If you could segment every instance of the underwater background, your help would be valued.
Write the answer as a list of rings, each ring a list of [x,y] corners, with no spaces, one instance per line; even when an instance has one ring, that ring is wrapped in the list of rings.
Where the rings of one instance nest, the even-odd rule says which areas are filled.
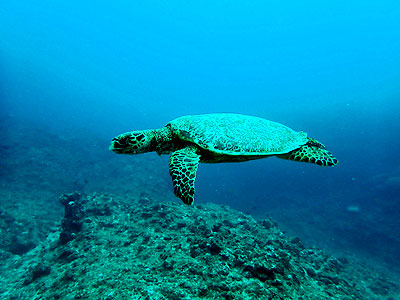
[[[108,150],[112,137],[127,131],[161,127],[174,118],[185,115],[219,112],[230,112],[253,115],[281,123],[321,141],[341,162],[332,169],[272,158],[236,164],[200,164],[197,175],[195,206],[209,202],[228,206],[257,218],[272,217],[285,232],[301,238],[306,245],[314,245],[328,252],[365,260],[387,272],[400,272],[400,157],[399,153],[400,69],[400,3],[396,1],[249,1],[32,1],[2,1],[0,8],[0,149],[1,209],[39,228],[26,248],[7,251],[21,256],[47,235],[46,223],[60,223],[64,210],[57,200],[59,194],[77,191],[85,193],[109,193],[128,198],[146,194],[157,201],[176,200],[168,172],[168,156],[159,157],[154,153],[131,156],[118,156]]]

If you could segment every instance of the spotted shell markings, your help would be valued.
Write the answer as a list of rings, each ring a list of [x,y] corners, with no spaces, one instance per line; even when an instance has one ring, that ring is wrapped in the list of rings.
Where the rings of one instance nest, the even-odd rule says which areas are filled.
[[[187,116],[181,117],[173,120],[168,124],[176,135],[180,138],[198,145],[203,148],[216,153],[232,155],[272,155],[289,152],[307,143],[307,134],[303,132],[297,132],[279,123],[256,117],[237,114],[223,113],[225,114],[211,114]]]

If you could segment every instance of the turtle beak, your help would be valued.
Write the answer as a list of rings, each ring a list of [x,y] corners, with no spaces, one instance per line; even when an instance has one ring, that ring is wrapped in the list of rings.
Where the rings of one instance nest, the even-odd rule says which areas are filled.
[[[114,151],[115,147],[114,146],[114,142],[112,141],[109,147],[110,152],[111,151]]]
[[[109,148],[110,151],[115,151],[115,144],[114,140],[113,140],[110,145]]]
[[[109,147],[109,150],[114,152],[117,153],[122,153],[122,148],[123,148],[121,144],[120,144],[118,139],[116,138],[114,138],[111,143]]]

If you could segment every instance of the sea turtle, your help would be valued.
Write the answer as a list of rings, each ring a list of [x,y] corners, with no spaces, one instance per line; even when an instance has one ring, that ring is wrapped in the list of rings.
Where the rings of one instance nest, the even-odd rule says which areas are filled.
[[[284,159],[312,163],[322,166],[334,166],[339,162],[326,148],[323,144],[314,139],[308,137],[305,132],[297,132],[279,123],[257,117],[230,113],[213,113],[215,114],[191,115],[180,117],[171,121],[162,128],[153,130],[143,130],[124,133],[119,135],[112,140],[110,150],[120,154],[136,154],[155,151],[160,155],[172,153],[169,162],[169,171],[172,178],[175,193],[185,204],[192,205],[194,198],[196,173],[199,162],[209,163],[236,162],[246,161],[273,156]]]

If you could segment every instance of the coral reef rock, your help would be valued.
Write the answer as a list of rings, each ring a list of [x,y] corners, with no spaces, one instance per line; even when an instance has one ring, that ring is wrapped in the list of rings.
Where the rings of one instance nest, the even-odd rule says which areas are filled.
[[[65,216],[59,229],[51,233],[40,245],[21,256],[16,255],[5,259],[0,269],[1,299],[221,299],[343,299],[399,299],[399,287],[396,281],[370,268],[343,258],[329,256],[318,249],[305,247],[300,239],[284,236],[272,219],[256,220],[249,216],[226,207],[211,204],[187,206],[177,202],[154,203],[148,194],[128,203],[108,194],[85,195],[75,193],[63,195],[60,199],[65,208]]]

